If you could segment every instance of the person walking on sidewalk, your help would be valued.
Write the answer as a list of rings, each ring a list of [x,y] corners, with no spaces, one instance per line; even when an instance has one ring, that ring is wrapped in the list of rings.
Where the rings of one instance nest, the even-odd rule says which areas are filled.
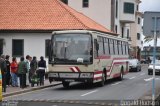
[[[18,83],[17,78],[18,80],[17,76],[18,72],[17,74],[18,69],[18,65],[15,57],[14,58],[13,56],[11,65],[11,69],[12,83],[13,88],[14,87],[18,87]]]
[[[22,89],[26,87],[26,80],[27,66],[25,61],[24,63],[24,57],[21,57],[20,61],[18,65],[18,72],[20,79],[20,88],[22,88]]]
[[[5,92],[6,92],[6,75],[7,67],[5,59],[5,55],[1,55],[0,60],[0,67],[2,74],[2,91]]]
[[[9,85],[11,84],[11,79],[10,68],[10,64],[9,57],[11,56],[7,55],[6,56],[6,63],[7,67],[6,76],[6,85],[10,86]]]
[[[38,78],[40,78],[40,86],[43,85],[44,85],[44,80],[45,72],[46,64],[46,60],[45,62],[43,55],[42,57],[41,55],[40,60],[38,63],[38,68],[37,75],[38,73]]]

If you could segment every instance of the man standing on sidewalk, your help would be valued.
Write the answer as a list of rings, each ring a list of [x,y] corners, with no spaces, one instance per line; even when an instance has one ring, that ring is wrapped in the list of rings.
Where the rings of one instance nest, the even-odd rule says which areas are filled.
[[[38,63],[38,70],[37,75],[38,73],[38,78],[40,78],[40,86],[43,85],[44,85],[44,80],[45,72],[46,64],[46,60],[45,62],[43,55],[42,57],[41,55],[40,60]]]
[[[5,92],[6,92],[6,75],[7,67],[5,59],[5,55],[1,55],[0,60],[0,66],[2,73],[2,91]]]
[[[9,57],[11,56],[7,55],[6,56],[6,63],[7,67],[6,76],[6,85],[10,86],[9,85],[11,84],[11,79],[10,68],[10,64]]]
[[[29,76],[30,66],[30,58],[31,58],[28,54],[26,57],[26,64],[27,68],[26,79],[26,85],[29,86],[30,80]]]
[[[20,61],[18,65],[18,72],[20,79],[20,88],[22,88],[22,89],[26,87],[26,77],[27,69],[26,62],[24,62],[24,57],[21,57]]]

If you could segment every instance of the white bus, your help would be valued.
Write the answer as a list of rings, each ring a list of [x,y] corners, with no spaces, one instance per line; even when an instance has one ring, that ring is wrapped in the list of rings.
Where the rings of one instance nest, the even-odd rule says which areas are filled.
[[[95,31],[81,30],[67,30],[63,31],[57,31],[53,32],[51,40],[49,62],[48,68],[49,70],[49,81],[52,82],[53,80],[58,81],[62,81],[63,86],[65,87],[69,87],[70,82],[75,82],[73,81],[89,83],[94,83],[98,82],[102,87],[107,79],[117,78],[122,81],[124,74],[128,73],[129,67],[128,69],[128,64],[127,60],[129,56],[128,55],[128,51],[129,45],[127,41],[127,39],[117,37],[117,35],[104,33],[102,32]]]

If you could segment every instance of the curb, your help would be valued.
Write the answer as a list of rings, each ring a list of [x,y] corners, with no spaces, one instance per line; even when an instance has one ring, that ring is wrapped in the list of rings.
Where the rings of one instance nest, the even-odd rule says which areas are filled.
[[[140,99],[145,100],[152,100],[152,90],[149,90],[146,94],[141,97]],[[159,87],[155,89],[156,93],[155,91],[155,100],[159,100],[160,98],[160,87]]]
[[[24,93],[32,91],[34,91],[46,88],[56,86],[62,84],[61,82],[58,83],[49,85],[37,87],[34,87],[30,89],[23,90],[12,92],[13,93],[4,94],[1,96],[6,97],[11,96]]]

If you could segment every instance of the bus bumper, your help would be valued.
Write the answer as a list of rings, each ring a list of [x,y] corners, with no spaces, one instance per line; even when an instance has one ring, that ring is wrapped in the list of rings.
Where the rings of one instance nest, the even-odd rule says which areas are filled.
[[[84,72],[86,73],[81,72],[83,73],[69,73],[65,72],[67,73],[63,72],[65,73],[59,72],[53,72],[48,74],[49,78],[49,81],[52,82],[53,80],[56,81],[60,81],[75,82],[85,82],[92,83],[93,81],[93,79],[94,73]]]

